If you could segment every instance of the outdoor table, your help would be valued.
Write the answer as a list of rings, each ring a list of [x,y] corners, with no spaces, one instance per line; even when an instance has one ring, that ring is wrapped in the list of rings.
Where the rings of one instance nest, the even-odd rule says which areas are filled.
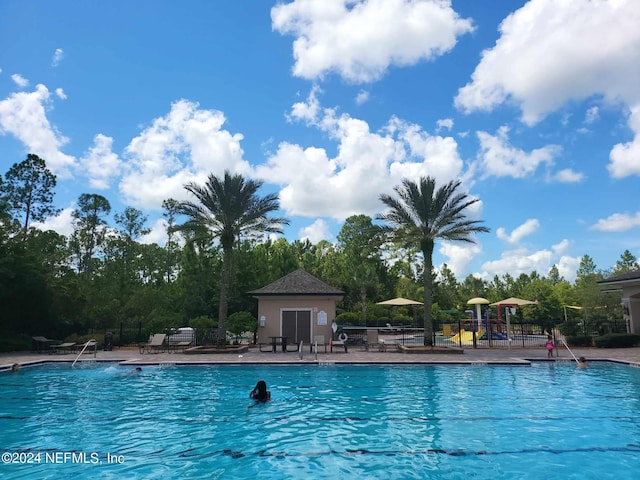
[[[282,351],[286,353],[287,342],[287,338],[289,337],[283,336],[270,336],[271,341],[272,345],[272,351],[275,353],[277,350],[276,346],[277,348],[278,339],[282,340],[281,341],[282,347]]]

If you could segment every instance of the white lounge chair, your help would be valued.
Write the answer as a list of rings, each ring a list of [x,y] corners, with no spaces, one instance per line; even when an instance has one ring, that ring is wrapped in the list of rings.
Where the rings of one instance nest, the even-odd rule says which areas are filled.
[[[72,353],[73,350],[76,344],[73,342],[65,342],[67,343],[63,343],[56,345],[51,345],[50,347],[51,351],[55,352],[56,353]]]
[[[146,345],[142,344],[141,347],[141,353],[150,353],[152,352],[157,353],[160,351],[164,350],[165,346],[165,342],[167,335],[165,334],[155,334],[151,336],[149,341]]]
[[[366,344],[365,342],[366,351],[369,351],[372,347],[377,346],[379,351],[381,350],[381,346],[379,338],[379,334],[377,329],[372,330],[368,329],[366,332]]]
[[[310,348],[310,353],[312,353],[315,345],[316,345],[316,343],[318,348],[323,347],[326,354],[327,350],[327,346],[325,340],[325,336],[323,335],[315,335],[311,343]]]
[[[333,340],[335,339],[330,340],[330,352],[333,352],[334,345],[336,347],[343,347],[345,353],[348,353],[347,347],[347,343],[346,343],[348,338],[346,334],[345,333],[341,333],[338,338],[338,340]]]

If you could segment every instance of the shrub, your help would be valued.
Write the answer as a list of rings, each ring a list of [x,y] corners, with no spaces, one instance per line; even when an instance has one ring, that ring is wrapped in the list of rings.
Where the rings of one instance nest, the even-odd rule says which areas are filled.
[[[0,338],[0,352],[27,351],[31,349],[32,343],[32,339],[27,335],[20,334],[12,337],[8,337]]]
[[[246,311],[236,312],[230,315],[228,319],[228,330],[234,334],[239,335],[245,332],[254,332],[258,326],[258,322],[251,313]]]
[[[189,326],[196,329],[209,329],[217,326],[217,322],[213,319],[207,316],[203,315],[198,317],[192,318],[189,322]]]
[[[394,314],[393,317],[393,323],[397,325],[407,325],[411,324],[412,319],[409,316],[401,314]]]
[[[559,329],[561,333],[567,337],[567,339],[571,337],[578,337],[580,330],[580,326],[578,320],[569,320],[558,325],[558,329]]]
[[[640,344],[640,335],[634,334],[607,334],[595,338],[594,342],[597,348],[629,348]]]
[[[359,314],[352,312],[345,312],[340,314],[336,318],[336,323],[340,325],[361,325],[361,319]]]
[[[99,349],[104,343],[104,333],[94,333],[92,334],[88,334],[80,336],[75,335],[75,334],[64,340],[75,342],[78,345],[83,345],[90,340],[96,340]],[[93,348],[92,346],[87,348],[92,350]]]
[[[566,341],[568,345],[576,347],[589,347],[593,346],[593,341],[592,337],[578,336],[567,336]]]

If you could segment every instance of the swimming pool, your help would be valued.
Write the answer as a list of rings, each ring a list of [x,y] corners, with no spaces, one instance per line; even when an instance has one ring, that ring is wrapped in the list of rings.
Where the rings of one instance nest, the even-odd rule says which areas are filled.
[[[32,478],[64,478],[86,473],[95,478],[258,478],[465,479],[636,478],[640,462],[640,369],[615,364],[595,364],[583,371],[568,363],[540,362],[530,367],[329,365],[325,366],[210,366],[146,367],[137,375],[131,367],[100,364],[78,365],[46,365],[0,374],[0,447],[3,454],[0,475],[3,479]],[[258,405],[247,397],[258,379],[266,379],[273,401]]]

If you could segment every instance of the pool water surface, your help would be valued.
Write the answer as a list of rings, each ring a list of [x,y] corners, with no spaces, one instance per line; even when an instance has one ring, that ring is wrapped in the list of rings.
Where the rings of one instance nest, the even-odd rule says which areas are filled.
[[[94,478],[261,478],[464,479],[637,478],[640,463],[640,369],[623,365],[595,363],[583,370],[570,363],[542,362],[514,367],[390,365],[222,366],[146,366],[137,374],[133,367],[104,364],[58,364],[24,368],[16,373],[0,372],[0,449],[3,455],[1,479],[60,478],[89,474]],[[259,379],[266,380],[273,400],[261,404],[247,398]]]

